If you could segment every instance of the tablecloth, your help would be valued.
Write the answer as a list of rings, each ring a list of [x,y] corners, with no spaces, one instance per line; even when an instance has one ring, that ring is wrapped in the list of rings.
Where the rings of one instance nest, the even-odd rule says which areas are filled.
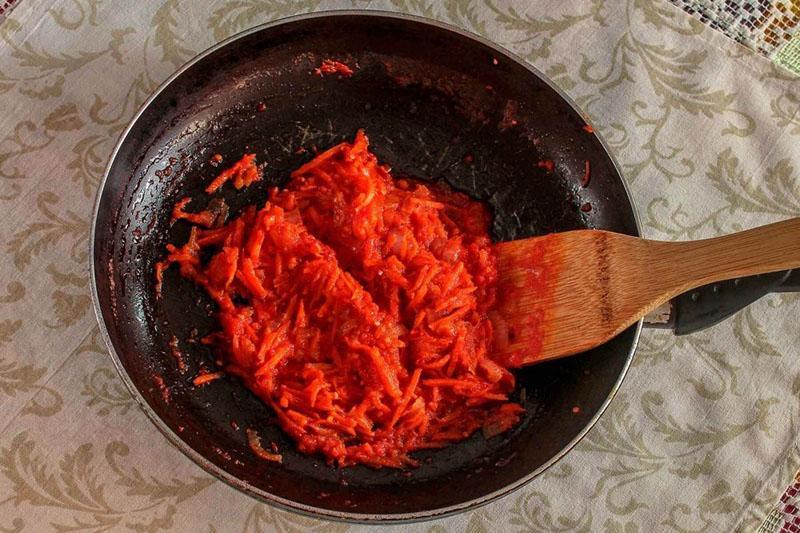
[[[131,2],[124,0],[24,0],[0,26],[0,437],[0,530],[361,531],[365,526],[328,523],[282,511],[244,496],[203,472],[169,444],[147,420],[122,385],[99,338],[88,287],[88,235],[94,195],[114,142],[136,109],[157,84],[197,52],[245,28],[293,13],[342,7],[403,11],[443,20],[491,38],[539,67],[577,101],[620,161],[635,198],[647,237],[672,240],[708,237],[800,214],[800,88],[797,78],[700,23],[664,0],[459,0],[292,1],[263,0]],[[454,531],[723,531],[755,529],[761,523],[800,465],[797,430],[800,425],[800,297],[784,294],[767,297],[721,325],[683,338],[664,331],[645,331],[630,373],[608,410],[575,451],[526,487],[474,512],[416,525],[396,526],[397,530]]]

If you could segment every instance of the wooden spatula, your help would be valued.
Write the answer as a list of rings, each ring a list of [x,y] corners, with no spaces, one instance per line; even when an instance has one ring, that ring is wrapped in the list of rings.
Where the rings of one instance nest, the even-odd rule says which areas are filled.
[[[581,230],[501,243],[496,246],[499,257],[499,285],[497,314],[493,316],[496,349],[515,367],[582,352],[606,342],[655,308],[682,293],[703,285],[728,279],[800,267],[800,217],[789,220],[713,239],[683,242],[652,241],[600,230]]]

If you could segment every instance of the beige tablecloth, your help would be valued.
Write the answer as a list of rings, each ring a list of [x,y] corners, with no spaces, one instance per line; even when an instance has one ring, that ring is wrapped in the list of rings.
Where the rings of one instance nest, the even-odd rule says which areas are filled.
[[[264,0],[135,2],[128,0],[24,0],[0,26],[0,432],[0,531],[85,530],[285,531],[334,529],[334,525],[290,514],[252,500],[210,477],[167,443],[135,405],[118,378],[97,333],[88,287],[88,235],[93,199],[105,162],[118,135],[150,90],[195,53],[240,30],[295,12],[346,7],[408,11],[444,20],[492,38],[538,66],[579,102],[615,152],[631,185],[647,236],[664,239],[689,239],[723,233],[800,214],[800,83],[662,0],[523,1],[475,0],[300,1]],[[473,513],[404,528],[434,531],[543,530],[684,531],[748,529],[756,527],[800,464],[797,435],[800,418],[800,299],[791,294],[768,297],[719,327],[679,339],[666,332],[645,331],[635,363],[610,409],[573,453],[527,487]]]

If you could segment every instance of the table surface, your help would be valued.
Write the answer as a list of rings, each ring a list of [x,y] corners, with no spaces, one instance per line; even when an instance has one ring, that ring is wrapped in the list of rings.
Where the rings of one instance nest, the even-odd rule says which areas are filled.
[[[130,2],[123,0],[23,0],[0,27],[0,272],[0,530],[284,531],[365,529],[302,517],[256,502],[210,477],[168,444],[141,412],[122,385],[99,337],[88,288],[88,235],[94,195],[115,140],[146,96],[182,63],[210,45],[258,23],[303,11],[348,7],[405,11],[443,20],[491,38],[537,66],[578,102],[619,160],[633,192],[647,237],[669,240],[702,238],[800,215],[800,87],[797,78],[662,0],[595,0],[591,2],[475,0],[440,3],[429,0],[352,1],[270,0]],[[800,423],[800,330],[797,326],[800,297],[787,294],[770,296],[717,327],[680,339],[667,332],[645,331],[631,371],[606,414],[572,453],[523,489],[474,512],[400,529],[474,532],[492,530],[730,531],[755,529],[762,522],[800,466],[797,428]]]

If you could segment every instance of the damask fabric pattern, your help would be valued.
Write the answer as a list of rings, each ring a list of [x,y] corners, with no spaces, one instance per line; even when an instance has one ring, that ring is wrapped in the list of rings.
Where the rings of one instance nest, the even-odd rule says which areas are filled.
[[[100,339],[90,305],[88,238],[93,199],[114,141],[148,93],[185,61],[208,46],[252,25],[299,12],[344,7],[405,11],[443,20],[494,39],[539,67],[579,103],[618,158],[638,204],[644,231],[648,237],[673,240],[708,237],[800,214],[800,87],[794,78],[663,0],[593,0],[589,2],[486,0],[382,0],[378,1],[266,0],[130,2],[123,0],[24,0],[0,26],[0,273],[0,531],[42,530],[359,531],[365,528],[317,521],[263,505],[212,479],[167,443],[136,406],[118,379]],[[757,529],[800,465],[797,436],[800,425],[800,331],[797,327],[800,297],[786,293],[769,297],[713,329],[679,339],[666,332],[645,331],[632,368],[610,409],[574,452],[528,486],[475,512],[397,530],[454,531],[728,531]]]

